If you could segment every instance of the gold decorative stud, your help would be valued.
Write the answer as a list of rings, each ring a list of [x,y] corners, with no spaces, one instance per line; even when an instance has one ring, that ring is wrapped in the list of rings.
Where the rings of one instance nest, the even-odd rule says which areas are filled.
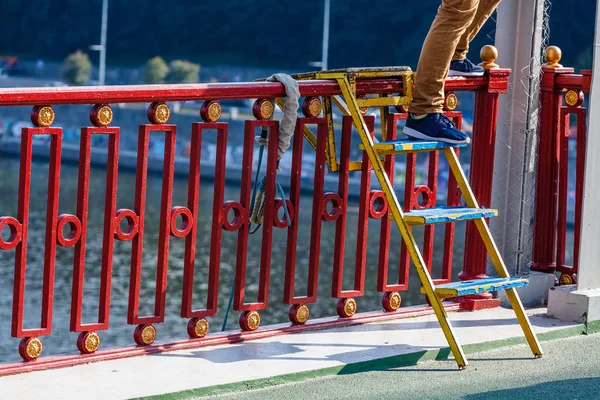
[[[25,361],[32,361],[36,359],[41,355],[43,348],[42,342],[39,338],[35,337],[26,338],[22,339],[19,345],[19,353]]]
[[[558,64],[562,57],[562,52],[560,48],[556,46],[548,46],[545,52],[545,56],[546,62],[542,67],[549,68],[562,68],[562,64]]]
[[[297,319],[299,322],[300,323],[304,323],[308,320],[309,316],[310,313],[308,307],[305,305],[303,305],[299,307],[297,313]]]
[[[257,120],[268,120],[273,116],[274,112],[274,105],[272,101],[268,99],[257,99],[253,106],[253,114]]]
[[[209,326],[208,322],[204,319],[201,319],[196,322],[195,327],[195,335],[198,337],[203,337],[207,334]]]
[[[582,105],[585,98],[584,99],[584,94],[582,90],[576,91],[571,89],[566,92],[564,96],[565,102],[568,106],[573,107],[577,107],[581,106],[581,103]]]
[[[221,105],[217,101],[207,100],[202,105],[200,111],[200,115],[202,119],[206,122],[216,122],[221,118],[222,114],[222,109]]]
[[[453,111],[457,108],[458,104],[458,100],[457,96],[453,93],[448,93],[445,98],[444,101],[444,109],[447,111]]]
[[[345,318],[351,317],[355,314],[357,309],[357,305],[356,301],[352,298],[348,298],[344,299],[339,299],[337,306],[337,312],[340,317]]]
[[[302,110],[304,115],[309,118],[316,118],[321,114],[322,110],[322,100],[318,97],[307,97],[303,102],[302,106]]]
[[[382,305],[385,310],[391,312],[395,311],[400,307],[401,303],[401,295],[397,292],[388,292],[386,293],[385,293],[382,299]]]
[[[82,332],[79,336],[77,342],[77,346],[82,354],[90,354],[94,352],[99,348],[100,344],[100,339],[99,335],[95,332]]]
[[[568,285],[572,285],[574,282],[572,276],[568,274],[562,273],[559,279],[559,284],[562,286]]]
[[[356,301],[353,299],[347,299],[349,300],[345,302],[344,310],[346,315],[351,316],[355,314],[357,307]]]
[[[302,305],[296,304],[291,307],[288,314],[291,322],[295,324],[304,324],[309,318],[310,313],[309,309],[306,305]]]
[[[254,331],[259,327],[260,323],[260,314],[256,311],[246,311],[240,315],[239,324],[243,331]]]
[[[41,340],[38,338],[33,338],[28,342],[27,346],[26,351],[29,358],[33,359],[38,358],[41,354],[43,347]]]
[[[209,324],[207,320],[203,318],[192,318],[188,323],[187,331],[188,329],[188,335],[192,338],[201,338],[205,336],[208,332],[209,328]]]
[[[134,331],[134,338],[135,342],[139,345],[150,345],[155,341],[156,337],[156,329],[151,325],[139,324]]]
[[[54,121],[55,117],[55,113],[52,107],[48,105],[44,106],[34,106],[31,112],[30,117],[33,124],[37,127],[47,127],[51,126]]]
[[[113,118],[113,113],[112,109],[109,105],[105,104],[98,104],[93,106],[90,112],[90,120],[94,126],[108,126],[112,122]]]
[[[248,315],[248,326],[250,330],[254,330],[258,328],[260,324],[260,315],[255,310]]]
[[[165,124],[168,120],[170,116],[170,109],[166,103],[159,102],[155,102],[150,105],[148,109],[147,115],[150,122],[154,124]]]
[[[495,62],[498,58],[498,51],[496,47],[491,45],[487,45],[481,48],[480,57],[482,61],[479,65],[486,69],[499,68],[499,66]]]
[[[144,328],[141,334],[142,340],[145,344],[151,344],[156,338],[156,332],[155,328],[151,325],[149,325]]]

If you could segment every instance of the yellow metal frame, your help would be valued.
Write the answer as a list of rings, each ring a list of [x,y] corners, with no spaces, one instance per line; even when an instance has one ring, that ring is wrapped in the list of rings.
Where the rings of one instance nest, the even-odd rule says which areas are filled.
[[[332,79],[338,82],[348,111],[352,118],[361,139],[362,146],[370,161],[374,172],[386,197],[391,215],[398,227],[406,247],[415,266],[424,290],[431,304],[459,368],[464,369],[468,364],[464,353],[457,339],[440,298],[436,295],[434,284],[412,233],[410,229],[392,185],[387,175],[381,158],[374,146],[374,142],[370,134],[360,111],[360,106],[366,103],[358,101],[351,82],[345,72],[323,72],[315,74],[317,79]],[[542,351],[515,289],[508,289],[506,292],[533,353],[537,357],[541,357]],[[448,161],[468,207],[478,208],[477,202],[470,187],[457,157],[452,149],[443,149],[444,153]],[[491,235],[485,220],[482,218],[475,221],[477,227],[499,276],[508,277],[509,275]]]
[[[505,290],[505,291],[529,345],[534,355],[539,358],[543,355],[543,351],[531,326],[530,322],[515,288]],[[492,262],[499,277],[509,277],[508,271],[492,236],[488,226],[484,218],[479,218],[474,221]],[[468,207],[479,208],[477,201],[472,191],[455,152],[450,149],[444,149],[443,151],[448,161],[450,167]]]
[[[344,75],[348,81],[353,96],[360,108],[369,107],[379,108],[381,121],[381,130],[382,138],[385,142],[387,135],[387,118],[389,114],[389,106],[395,106],[408,105],[412,99],[412,89],[415,73],[409,70],[399,71],[393,69],[388,71],[382,70],[373,71],[368,69],[364,71],[353,69],[352,72],[314,72],[291,75],[298,80],[331,79],[323,76]],[[343,96],[333,96],[323,98],[323,111],[328,123],[328,128],[326,152],[326,162],[329,172],[339,172],[339,164],[337,156],[333,119],[332,119],[333,104],[341,111],[344,116],[350,116],[351,114]],[[403,95],[393,96],[382,94],[375,97],[357,99],[356,94],[356,81],[368,79],[384,79],[386,78],[397,78],[403,80]],[[310,128],[305,126],[303,131],[304,137],[315,150],[317,141],[316,136]],[[349,164],[349,171],[362,171],[362,161],[354,161]],[[282,111],[285,103],[284,98],[277,98],[276,103]]]

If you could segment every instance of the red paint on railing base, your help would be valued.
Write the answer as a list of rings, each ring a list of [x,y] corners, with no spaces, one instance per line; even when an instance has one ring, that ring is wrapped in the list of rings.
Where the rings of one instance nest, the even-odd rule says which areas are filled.
[[[187,349],[194,349],[212,346],[237,343],[288,334],[298,333],[308,331],[338,328],[349,326],[429,315],[434,313],[433,308],[426,306],[405,307],[393,313],[387,312],[376,312],[357,314],[349,318],[339,318],[331,317],[310,321],[303,325],[287,324],[272,325],[255,331],[247,332],[227,332],[211,335],[198,339],[193,339],[170,343],[155,344],[146,346],[139,346],[125,349],[121,348],[98,351],[92,354],[77,354],[61,356],[53,356],[40,358],[35,361],[25,362],[0,364],[0,376],[72,366],[94,362],[112,360]],[[447,312],[459,311],[461,305],[449,302],[444,304]]]
[[[460,306],[459,311],[476,311],[485,309],[496,308],[500,306],[500,299],[491,297],[489,298],[470,298],[469,296],[465,296],[467,297],[455,298],[451,300]]]

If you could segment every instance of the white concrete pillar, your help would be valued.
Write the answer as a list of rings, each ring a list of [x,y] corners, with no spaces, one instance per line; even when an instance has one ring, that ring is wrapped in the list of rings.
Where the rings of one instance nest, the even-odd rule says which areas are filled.
[[[583,200],[582,228],[581,235],[579,270],[577,276],[577,285],[558,287],[550,291],[548,314],[560,319],[588,323],[595,321],[600,321],[600,247],[597,242],[600,237],[600,210],[598,206],[600,202],[600,157],[596,156],[600,153],[600,137],[596,134],[600,129],[600,0],[598,0],[596,14],[596,24],[594,46],[594,62],[591,91],[589,97],[589,104],[588,129]]]
[[[531,197],[535,164],[536,130],[538,121],[539,77],[541,72],[542,52],[542,35],[544,0],[517,0],[502,2],[498,9],[495,43],[499,53],[498,64],[504,67],[512,69],[511,83],[508,93],[500,96],[500,101],[495,151],[492,207],[499,209],[499,217],[491,222],[492,234],[511,273],[517,275],[528,271],[528,264],[530,260],[530,231]],[[554,279],[546,274],[534,274],[530,278],[530,287],[519,291],[525,305],[536,305],[545,301],[549,287],[553,285]]]
[[[499,217],[492,221],[491,227],[494,237],[508,267],[512,269],[511,273],[522,272],[529,261],[526,251],[529,239],[529,222],[530,206],[521,200],[529,198],[531,194],[535,152],[534,141],[537,122],[538,89],[533,78],[539,76],[540,70],[542,27],[542,13],[535,10],[542,10],[544,0],[516,0],[502,2],[498,9],[496,36],[496,44],[499,54],[497,63],[503,67],[512,69],[511,83],[508,93],[500,96],[500,100],[496,141],[492,207],[499,209]]]
[[[600,235],[600,179],[600,138],[597,134],[600,130],[600,10],[597,10],[596,23],[596,33],[594,43],[594,57],[592,83],[589,98],[589,107],[588,130],[586,155],[585,178],[583,198],[583,211],[580,250],[580,260],[577,289],[584,290],[600,288],[600,247],[597,242]]]

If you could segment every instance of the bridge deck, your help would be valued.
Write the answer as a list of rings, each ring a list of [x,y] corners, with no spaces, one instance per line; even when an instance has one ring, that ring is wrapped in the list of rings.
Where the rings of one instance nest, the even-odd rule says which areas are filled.
[[[38,399],[43,392],[43,398],[78,399],[120,399],[163,394],[288,374],[300,374],[311,371],[400,355],[408,355],[448,346],[433,314],[412,318],[398,319],[334,329],[277,336],[239,344],[187,350],[87,364],[73,367],[8,376],[0,378],[0,393],[11,395],[7,398]],[[474,312],[452,313],[451,317],[462,345],[480,343],[523,336],[512,310],[498,308]],[[544,309],[529,310],[536,334],[578,325],[542,317]],[[522,357],[530,357],[529,349],[522,348]]]

